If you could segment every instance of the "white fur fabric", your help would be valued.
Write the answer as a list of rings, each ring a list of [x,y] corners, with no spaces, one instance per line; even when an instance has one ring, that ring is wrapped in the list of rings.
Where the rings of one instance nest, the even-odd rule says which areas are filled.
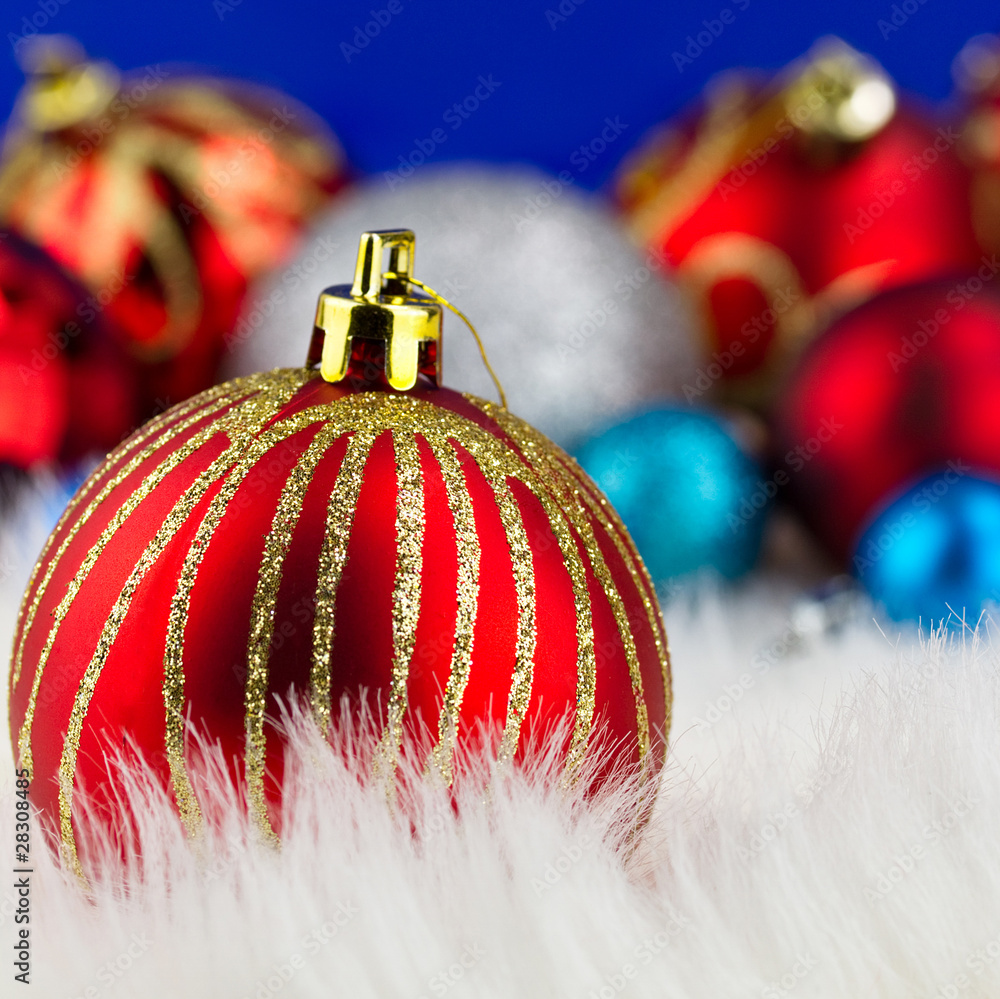
[[[733,591],[702,584],[673,595],[667,610],[676,692],[672,750],[651,821],[636,844],[627,836],[632,790],[624,783],[599,802],[581,802],[563,793],[542,753],[532,772],[494,781],[491,795],[463,792],[456,813],[446,792],[428,785],[415,792],[407,821],[356,771],[342,745],[328,746],[304,723],[291,746],[293,816],[280,852],[256,843],[234,807],[218,836],[192,851],[166,803],[146,808],[145,879],[126,894],[100,883],[89,900],[44,850],[36,827],[32,903],[32,985],[25,990],[13,980],[13,874],[0,880],[0,996],[267,999],[274,997],[618,997],[967,997],[1000,995],[1000,650],[989,623],[945,637],[881,631],[861,607],[833,634],[802,625],[810,610],[791,583],[761,577]],[[36,495],[2,539],[0,612],[5,638],[12,630],[19,595],[48,519]],[[0,794],[0,856],[4,870],[13,869],[13,764],[5,747]]]

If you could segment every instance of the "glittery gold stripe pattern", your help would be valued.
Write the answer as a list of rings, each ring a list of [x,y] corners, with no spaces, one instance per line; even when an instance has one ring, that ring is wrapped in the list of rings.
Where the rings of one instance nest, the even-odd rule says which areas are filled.
[[[244,404],[231,420],[222,419],[222,428],[230,437],[230,447],[212,464],[218,468],[216,478],[223,478],[222,486],[209,505],[186,554],[170,604],[163,660],[163,697],[166,752],[178,808],[189,832],[196,833],[201,819],[200,809],[188,779],[184,753],[184,632],[190,607],[191,593],[207,548],[234,494],[255,460],[259,460],[269,447],[281,442],[288,435],[273,429],[257,440],[255,436],[299,388],[303,379],[285,377],[259,396]],[[309,423],[299,419],[279,425],[293,434]],[[171,538],[185,521],[186,516],[177,523]],[[185,496],[177,504],[187,502]]]
[[[220,489],[209,504],[186,555],[171,604],[165,647],[163,689],[165,713],[166,749],[179,810],[190,832],[196,833],[200,822],[200,812],[187,776],[183,748],[184,720],[184,632],[190,608],[191,595],[206,551],[240,485],[255,465],[275,446],[322,419],[322,412],[315,409],[304,411],[271,427],[257,438],[252,437],[276,410],[275,406],[264,408],[255,421],[238,437],[225,457],[230,457]],[[248,743],[247,773],[255,772],[260,741],[249,734],[256,730],[256,717],[263,729],[264,699],[261,683],[266,687],[266,659],[262,676],[253,674],[253,666],[249,667],[246,690]],[[263,802],[254,795],[257,782],[248,778],[255,814],[263,832],[267,835],[266,814],[255,807]],[[254,627],[262,627],[252,618],[249,654],[254,650]],[[273,527],[266,546],[275,535]],[[262,584],[258,576],[258,593]],[[255,709],[259,698],[259,711]]]
[[[664,741],[671,728],[672,710],[672,695],[669,646],[658,606],[655,602],[655,588],[639,552],[626,543],[627,530],[613,506],[589,482],[580,466],[570,456],[565,456],[566,466],[579,482],[581,496],[602,528],[611,539],[624,563],[645,610],[648,626],[652,633],[660,667],[665,701]]]
[[[247,651],[246,716],[246,776],[252,812],[258,824],[268,838],[276,838],[269,822],[264,791],[264,766],[266,739],[264,728],[270,648],[274,633],[275,608],[286,558],[317,464],[340,433],[336,424],[326,423],[316,434],[286,480],[271,527],[266,539],[251,610],[251,625]],[[323,418],[323,409],[316,407],[279,424],[271,432],[287,436],[287,431],[295,432]],[[271,448],[271,443],[262,439],[260,454],[247,455],[254,462]]]
[[[566,764],[566,779],[571,783],[584,760],[593,722],[596,688],[596,656],[590,597],[586,569],[570,525],[558,503],[541,487],[535,493],[547,516],[570,578],[576,617],[577,659],[576,714]]]
[[[18,751],[22,766],[33,772],[33,764],[30,736],[38,694],[44,671],[63,620],[68,613],[76,596],[96,562],[112,538],[138,506],[166,476],[217,434],[227,429],[232,419],[224,416],[218,423],[211,423],[195,434],[183,445],[170,453],[132,493],[116,512],[86,556],[67,588],[53,615],[53,622],[35,670],[27,708],[18,739]],[[44,590],[72,538],[67,535],[36,594],[21,643],[21,649]],[[88,519],[106,495],[102,489],[102,495],[96,498],[86,512]],[[123,469],[108,485],[108,491],[128,473]],[[245,406],[252,407],[256,404],[252,401]],[[74,524],[74,536],[79,527]],[[136,455],[137,464],[141,456]]]
[[[649,751],[649,724],[639,660],[623,600],[615,584],[593,532],[590,519],[581,502],[581,485],[558,459],[550,444],[535,431],[520,421],[513,422],[504,411],[499,415],[505,430],[511,435],[546,484],[559,499],[584,547],[595,575],[611,607],[626,658],[636,707],[638,745],[640,758],[644,758]]]
[[[130,453],[134,456],[110,478],[73,523],[47,567],[37,590],[32,594],[32,587],[58,534],[76,513],[104,471],[105,465],[95,471],[71,500],[46,543],[33,570],[19,614],[18,625],[20,640],[16,643],[11,680],[11,690],[18,683],[21,673],[25,634],[30,629],[56,567],[72,541],[111,492],[141,464],[146,456],[143,446],[154,434],[159,434],[153,443],[156,448],[166,445],[198,423],[253,391],[251,379],[244,379],[209,391],[166,413],[154,418],[110,456],[119,461]],[[192,417],[179,419],[192,411],[196,411]],[[169,427],[164,431],[164,424],[170,422]]]
[[[77,501],[77,518],[57,550],[24,615],[24,632],[30,630],[55,568],[82,525],[95,516],[113,489],[140,465],[144,456],[195,427],[185,442],[158,462],[115,512],[62,594],[34,673],[28,711],[18,739],[22,760],[30,767],[32,717],[43,670],[69,608],[113,535],[167,474],[221,433],[228,445],[182,493],[137,562],[113,604],[74,701],[59,769],[60,828],[67,858],[80,873],[73,828],[73,792],[80,741],[98,681],[140,584],[204,498],[215,489],[189,544],[170,605],[164,655],[163,692],[167,755],[178,808],[192,834],[200,827],[200,809],[185,767],[185,629],[201,564],[241,484],[268,452],[293,435],[316,428],[288,470],[264,544],[250,612],[245,699],[247,793],[259,829],[273,839],[264,793],[266,713],[276,603],[290,546],[319,463],[339,438],[348,437],[327,505],[323,539],[318,556],[309,700],[319,723],[326,729],[330,717],[337,592],[345,573],[354,517],[371,448],[388,432],[396,471],[395,560],[392,600],[393,657],[385,720],[374,768],[391,786],[402,741],[409,675],[421,610],[425,506],[424,461],[434,461],[441,474],[457,545],[456,612],[451,659],[442,699],[436,744],[428,763],[450,782],[462,702],[475,662],[474,633],[480,598],[481,547],[468,476],[476,468],[490,490],[509,548],[517,608],[515,659],[498,757],[503,761],[514,758],[531,697],[537,636],[535,558],[515,484],[519,483],[541,506],[557,544],[573,594],[577,648],[575,721],[565,771],[571,781],[585,756],[595,711],[596,658],[588,578],[592,573],[612,610],[623,644],[636,698],[639,749],[645,755],[650,742],[637,656],[621,596],[596,541],[595,529],[608,533],[644,604],[669,685],[668,657],[642,565],[603,498],[591,491],[577,466],[522,422],[484,400],[466,397],[502,428],[506,440],[451,410],[411,396],[372,392],[352,395],[281,418],[280,410],[314,373],[298,368],[240,380],[197,398],[119,449],[115,474]]]
[[[72,802],[78,751],[88,710],[105,663],[140,583],[203,497],[242,453],[263,426],[294,393],[304,379],[300,372],[297,377],[279,378],[275,384],[214,426],[197,435],[174,454],[192,453],[213,435],[208,431],[227,433],[231,442],[228,448],[203,471],[175,504],[135,565],[109,613],[95,651],[84,673],[71,711],[59,769],[60,832],[67,860],[82,878],[83,872],[79,862],[72,823]],[[59,608],[66,608],[53,625],[46,648],[50,652],[60,625],[71,602],[69,592]],[[168,627],[167,648],[165,659],[164,699],[168,700],[167,687],[176,680],[169,673],[171,631]],[[156,477],[154,473],[132,497],[144,498],[154,488],[145,486]],[[88,555],[92,565],[107,544],[96,546]],[[182,813],[195,807],[192,803],[178,801]]]
[[[647,613],[647,618],[656,640],[667,699],[668,719],[670,706],[669,665],[661,647],[658,615],[627,547],[600,505],[592,503],[589,488],[578,465],[539,433],[504,409],[467,395],[470,401],[496,422],[515,443],[526,461],[542,480],[546,489],[558,498],[560,505],[583,544],[590,565],[611,607],[623,646],[636,706],[637,735],[641,759],[647,755],[650,746],[648,713],[639,660],[623,601],[598,545],[591,526],[590,515],[594,515],[602,529],[610,535],[627,567]],[[583,728],[589,733],[589,722],[585,722],[578,710],[578,720],[567,764],[567,776],[572,779],[574,771],[582,761],[586,746]],[[578,687],[578,701],[588,693],[593,699],[593,676],[587,676],[587,664],[580,663],[581,678]]]

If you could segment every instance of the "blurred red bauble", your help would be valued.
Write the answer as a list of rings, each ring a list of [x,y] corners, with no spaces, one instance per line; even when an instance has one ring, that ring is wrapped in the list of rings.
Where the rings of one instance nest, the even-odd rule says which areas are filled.
[[[227,383],[164,413],[118,449],[79,492],[44,550],[25,598],[12,667],[10,721],[17,757],[33,772],[32,801],[74,854],[80,829],[72,798],[82,787],[96,795],[112,831],[123,822],[103,750],[130,740],[159,771],[190,829],[201,821],[201,803],[186,769],[183,724],[186,717],[221,745],[264,833],[280,827],[283,743],[270,721],[293,689],[306,695],[324,727],[341,699],[380,707],[385,726],[373,754],[377,774],[390,778],[409,735],[430,731],[435,747],[427,762],[450,780],[462,752],[485,732],[501,758],[516,757],[530,737],[544,738],[549,725],[568,716],[572,725],[563,748],[570,777],[602,725],[612,764],[644,762],[650,775],[661,767],[670,715],[667,642],[652,585],[626,531],[595,485],[566,454],[504,408],[437,386],[441,306],[408,290],[413,235],[405,232],[365,236],[361,257],[381,276],[382,243],[393,246],[392,277],[333,288],[321,296],[309,368],[279,370]]]
[[[0,232],[0,464],[26,470],[40,464],[72,463],[90,454],[108,452],[139,423],[138,397],[135,373],[104,317],[87,304],[88,292],[71,279],[43,252],[7,232]]]
[[[969,222],[969,174],[955,150],[958,132],[937,125],[915,108],[898,105],[893,84],[877,64],[837,40],[827,39],[773,84],[744,75],[731,74],[716,82],[701,113],[655,135],[626,164],[617,184],[617,195],[637,238],[675,265],[699,304],[706,336],[704,376],[692,388],[695,396],[711,390],[765,408],[771,403],[781,377],[797,353],[828,318],[889,287],[973,268],[981,251]]]
[[[183,76],[173,66],[150,66],[123,79],[109,63],[87,60],[72,40],[57,35],[25,43],[21,59],[30,78],[19,100],[0,166],[0,220],[46,250],[90,288],[95,307],[103,308],[124,332],[125,341],[142,374],[145,407],[149,414],[213,384],[227,333],[235,323],[248,281],[288,259],[306,222],[344,181],[344,163],[339,150],[316,117],[283,95],[241,83]]]
[[[974,174],[971,203],[973,223],[982,245],[991,252],[1000,252],[1000,36],[980,35],[970,40],[956,58],[953,69],[965,111],[959,148]]]
[[[789,494],[802,514],[837,557],[847,558],[864,520],[893,493],[952,462],[957,472],[1000,474],[1000,261],[985,256],[978,270],[963,278],[886,292],[839,319],[810,346],[797,367],[774,416],[779,462],[790,471]]]

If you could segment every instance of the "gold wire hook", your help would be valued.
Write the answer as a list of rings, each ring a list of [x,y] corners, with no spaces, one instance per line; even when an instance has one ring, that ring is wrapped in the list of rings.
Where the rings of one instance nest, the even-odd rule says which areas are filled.
[[[381,277],[404,281],[416,286],[431,298],[450,310],[464,322],[471,332],[476,342],[483,362],[497,390],[502,408],[507,409],[507,402],[505,393],[501,383],[490,363],[482,340],[474,326],[467,316],[453,304],[433,289],[420,280],[406,274],[401,275],[388,271],[384,271]]]

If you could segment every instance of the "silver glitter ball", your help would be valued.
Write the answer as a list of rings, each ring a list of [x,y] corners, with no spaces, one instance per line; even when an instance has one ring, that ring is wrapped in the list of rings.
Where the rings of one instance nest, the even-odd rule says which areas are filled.
[[[296,261],[257,287],[232,337],[229,376],[303,363],[314,319],[317,297],[326,285],[352,282],[360,234],[369,230],[410,228],[417,236],[413,274],[463,310],[479,331],[513,412],[565,447],[649,399],[674,397],[694,377],[697,353],[695,327],[680,292],[650,258],[631,244],[615,217],[593,197],[538,171],[469,165],[427,166],[390,189],[385,179],[370,180],[341,197],[310,232]],[[450,388],[493,399],[497,396],[472,336],[455,315],[447,314],[444,325],[444,381]]]

